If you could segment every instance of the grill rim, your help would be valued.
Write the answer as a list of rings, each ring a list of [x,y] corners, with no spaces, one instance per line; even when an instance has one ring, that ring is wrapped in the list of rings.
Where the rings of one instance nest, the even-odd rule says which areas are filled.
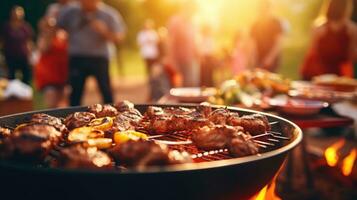
[[[50,167],[42,168],[37,167],[30,164],[23,164],[1,160],[0,161],[0,166],[7,168],[22,170],[28,170],[43,173],[57,173],[82,174],[125,175],[123,174],[131,175],[150,174],[165,173],[171,173],[188,171],[205,170],[217,168],[227,167],[235,165],[241,165],[281,155],[282,154],[287,153],[298,145],[302,141],[303,133],[301,129],[294,123],[282,117],[268,113],[242,108],[227,106],[212,105],[212,108],[226,108],[231,111],[238,112],[245,112],[253,114],[255,113],[265,115],[288,124],[294,128],[291,139],[291,142],[283,146],[273,150],[256,155],[214,161],[195,163],[180,164],[164,166],[154,166],[143,169],[129,169],[124,171],[108,170],[98,170],[76,169],[72,169],[54,168]],[[16,118],[34,114],[37,113],[45,113],[56,116],[61,115],[67,112],[69,113],[86,110],[87,106],[74,106],[76,107],[71,107],[55,109],[48,109],[26,112],[3,116],[0,117],[0,126],[6,126],[3,121],[9,120],[12,118],[16,119]],[[142,107],[154,106],[163,107],[195,107],[199,104],[135,104],[135,108]]]

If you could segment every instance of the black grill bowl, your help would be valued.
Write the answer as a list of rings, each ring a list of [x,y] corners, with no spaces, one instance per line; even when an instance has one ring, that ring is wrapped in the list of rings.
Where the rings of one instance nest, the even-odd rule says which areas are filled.
[[[209,162],[161,167],[154,167],[139,171],[132,170],[127,172],[71,170],[48,168],[42,168],[34,166],[0,160],[0,199],[107,199],[161,199],[165,200],[176,199],[227,200],[248,199],[258,192],[264,186],[269,183],[282,165],[288,154],[302,140],[302,132],[294,123],[276,116],[263,113],[270,121],[279,122],[273,131],[278,131],[291,140],[282,142],[281,146],[259,155]],[[34,113],[44,113],[59,117],[63,117],[73,112],[86,110],[84,107],[73,107],[69,108],[48,110],[24,113],[0,117],[0,126],[13,127],[29,120]],[[258,112],[244,109],[228,108],[233,112],[237,112],[241,115],[252,114]],[[135,105],[139,111],[144,112],[148,105]],[[158,105],[162,106],[184,106],[182,105]],[[188,108],[194,105],[183,105]]]

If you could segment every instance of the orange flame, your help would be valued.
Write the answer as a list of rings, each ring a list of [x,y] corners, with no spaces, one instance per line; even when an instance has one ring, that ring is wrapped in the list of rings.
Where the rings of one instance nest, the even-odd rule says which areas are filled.
[[[265,200],[266,198],[265,199],[266,195],[268,186],[267,184],[258,194],[255,198],[252,199],[257,200]]]
[[[354,150],[351,150],[349,154],[343,159],[342,168],[341,168],[343,175],[348,176],[351,174],[357,154],[357,149],[352,149]]]
[[[276,181],[277,175],[273,180],[271,185],[267,185],[262,189],[261,189],[259,193],[252,198],[250,199],[253,200],[281,200],[281,198],[277,196],[275,192],[276,185]]]
[[[333,167],[337,165],[339,158],[338,154],[337,153],[340,148],[342,148],[345,143],[345,141],[346,140],[342,139],[337,142],[333,144],[325,150],[325,151],[324,155],[328,165],[331,167]]]

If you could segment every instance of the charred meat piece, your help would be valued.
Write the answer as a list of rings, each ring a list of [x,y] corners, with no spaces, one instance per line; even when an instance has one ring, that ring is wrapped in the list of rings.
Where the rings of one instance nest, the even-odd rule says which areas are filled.
[[[156,133],[169,133],[177,131],[191,130],[199,128],[209,124],[210,123],[207,119],[182,115],[174,115],[170,116],[161,116],[155,117],[150,119],[149,123],[146,125],[146,129]]]
[[[155,144],[157,143],[150,141],[141,140],[137,141],[129,141],[123,144],[115,146],[115,147],[109,150],[109,154],[114,158],[117,163],[124,166],[129,167],[143,168],[147,166],[160,166],[164,165],[191,162],[191,160],[188,154],[189,153],[171,152],[168,150],[167,146],[163,145]]]
[[[163,112],[167,115],[189,115],[196,111],[195,109],[192,109],[181,107],[176,108],[172,107],[167,107],[163,109]]]
[[[246,115],[239,118],[232,118],[226,123],[232,126],[240,126],[244,128],[244,130],[248,132],[252,135],[256,135],[263,134],[267,131],[270,130],[270,125],[268,121],[265,116],[259,115],[260,114],[257,114],[253,115]]]
[[[222,108],[218,108],[220,109],[217,109],[212,112],[211,113],[208,118],[212,123],[216,124],[225,125],[227,123],[227,119],[229,118],[231,114],[229,110]]]
[[[128,111],[134,109],[134,104],[132,102],[125,100],[114,104],[113,106],[120,112],[123,112]]]
[[[197,108],[197,111],[202,115],[204,116],[202,117],[208,118],[212,111],[212,107],[211,107],[210,103],[206,102],[201,103]]]
[[[250,139],[250,135],[242,133],[243,129],[242,127],[234,127],[226,125],[216,125],[212,126],[206,126],[192,132],[192,140],[196,146],[200,149],[207,150],[215,150],[219,149],[228,148],[231,155],[235,157],[239,157],[249,155],[253,155],[258,153],[258,148],[256,144]]]
[[[113,133],[117,131],[135,130],[135,129],[140,123],[143,117],[139,111],[135,109],[131,109],[118,114],[114,119],[113,125],[109,132]]]
[[[67,128],[66,127],[62,122],[62,120],[56,117],[41,113],[37,113],[39,114],[34,114],[31,119],[29,123],[30,124],[42,124],[49,125],[54,127],[59,131],[63,133],[67,132]]]
[[[111,129],[109,131],[113,133],[117,131],[124,131],[129,130],[133,130],[136,128],[132,125],[131,121],[125,116],[120,114],[114,118],[113,125]]]
[[[240,157],[245,156],[258,154],[259,152],[259,150],[256,144],[251,140],[247,136],[241,132],[241,134],[236,134],[235,136],[230,142],[228,146],[228,149],[231,155],[235,157]]]
[[[82,143],[77,143],[79,144],[74,144],[68,147],[66,147],[60,150],[58,158],[50,164],[54,167],[61,167],[69,169],[108,169],[113,168],[110,157],[105,153],[99,150],[95,147],[89,147]]]
[[[96,116],[92,113],[88,112],[76,112],[72,114],[71,114],[65,118],[64,123],[70,131],[71,130],[80,127],[85,126],[91,122],[95,117]]]
[[[240,130],[242,130],[242,128],[229,126],[225,125],[216,125],[212,126],[206,126],[199,129],[193,131],[192,134],[192,140],[199,149],[208,150],[212,150],[226,148],[233,137],[235,133],[236,133]]]
[[[8,137],[4,140],[3,147],[2,156],[6,158],[12,158],[21,160],[40,161],[48,154],[52,147],[58,143],[60,138],[62,134],[52,126],[40,124],[29,125],[23,126],[17,129]]]
[[[106,116],[112,117],[117,115],[118,113],[117,109],[113,106],[106,104],[107,105],[95,104],[88,107],[88,112],[95,114],[95,116],[99,118],[104,117],[108,117]]]
[[[163,116],[165,114],[163,109],[160,107],[153,106],[149,106],[146,111],[144,115],[146,119],[147,118],[150,119],[154,117]]]
[[[0,142],[3,138],[4,139],[10,136],[11,134],[11,130],[7,128],[1,127],[0,128]]]

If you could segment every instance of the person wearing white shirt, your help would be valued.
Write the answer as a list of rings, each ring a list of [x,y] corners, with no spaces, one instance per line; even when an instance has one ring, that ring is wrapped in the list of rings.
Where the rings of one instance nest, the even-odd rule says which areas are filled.
[[[149,75],[151,74],[151,69],[154,64],[158,61],[159,53],[159,38],[157,33],[154,28],[154,24],[152,20],[146,20],[146,21],[142,30],[138,33],[137,38],[137,43],[140,48],[140,52],[142,57],[145,61]]]

